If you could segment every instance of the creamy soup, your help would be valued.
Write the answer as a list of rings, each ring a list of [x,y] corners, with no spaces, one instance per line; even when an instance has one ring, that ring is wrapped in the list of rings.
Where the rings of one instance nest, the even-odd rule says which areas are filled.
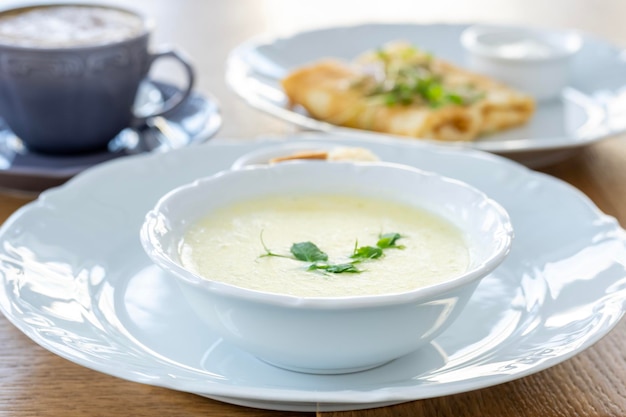
[[[447,280],[464,272],[469,264],[468,248],[461,232],[447,221],[426,211],[398,203],[354,196],[326,195],[303,195],[271,197],[243,202],[215,211],[189,228],[186,232],[180,246],[182,264],[205,278],[255,290],[309,297],[332,297],[394,293],[403,292]],[[314,262],[295,259],[291,245],[310,241],[327,255],[327,260]],[[338,270],[355,261],[355,249],[370,246],[363,256],[373,251],[383,255],[353,263],[354,269],[360,272],[328,272]],[[391,239],[379,241],[382,235],[388,237],[395,233],[401,234],[392,247],[385,247]]]

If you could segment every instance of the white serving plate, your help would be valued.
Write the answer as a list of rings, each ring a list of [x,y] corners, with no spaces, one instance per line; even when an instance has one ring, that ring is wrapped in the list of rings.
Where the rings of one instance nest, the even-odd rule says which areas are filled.
[[[243,43],[231,52],[227,64],[226,79],[230,87],[250,105],[299,126],[313,130],[347,134],[358,132],[378,137],[383,135],[334,125],[314,119],[302,110],[290,108],[278,81],[295,68],[325,57],[333,57],[349,60],[388,41],[401,39],[409,41],[445,59],[467,68],[468,60],[460,41],[461,34],[470,24],[437,24],[387,23],[325,28],[277,37],[258,37]],[[467,147],[501,154],[533,167],[550,164],[570,156],[580,147],[626,130],[626,63],[622,49],[605,41],[582,33],[583,45],[571,63],[571,85],[567,87],[561,99],[539,103],[536,113],[529,124],[468,143],[447,143],[447,146]]]
[[[288,140],[341,143],[369,148],[383,160],[412,165],[466,181],[484,191],[509,211],[516,234],[509,258],[481,283],[461,317],[428,347],[373,370],[345,375],[315,375],[292,372],[273,367],[223,342],[194,317],[173,279],[149,261],[140,245],[139,230],[145,214],[166,190],[229,167],[240,155],[284,141],[267,139],[249,142],[221,140],[160,154],[146,154],[118,159],[89,169],[58,188],[44,192],[39,199],[16,212],[0,229],[0,309],[13,324],[45,349],[86,367],[132,381],[190,392],[231,403],[277,410],[320,411],[359,409],[469,391],[517,379],[555,365],[584,350],[605,335],[622,317],[626,295],[626,234],[613,218],[602,214],[588,198],[564,182],[527,169],[504,158],[472,150],[427,146],[419,142],[367,137],[344,139],[329,135],[298,135]]]

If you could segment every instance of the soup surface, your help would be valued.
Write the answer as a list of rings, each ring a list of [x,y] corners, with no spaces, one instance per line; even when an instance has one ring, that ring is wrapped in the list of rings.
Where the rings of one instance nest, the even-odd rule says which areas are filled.
[[[276,196],[242,202],[215,211],[187,229],[180,246],[181,264],[205,278],[255,290],[307,297],[333,297],[382,294],[403,292],[447,280],[464,272],[469,264],[468,250],[462,233],[448,221],[421,209],[393,202],[355,196],[331,195]],[[328,257],[320,261],[318,252],[313,253],[315,260],[302,260],[302,251],[312,249],[311,242]],[[394,239],[388,239],[396,233],[401,236],[389,247],[385,247]],[[334,272],[347,268],[353,271]],[[369,259],[366,255],[380,256]],[[365,246],[370,249],[357,251]]]

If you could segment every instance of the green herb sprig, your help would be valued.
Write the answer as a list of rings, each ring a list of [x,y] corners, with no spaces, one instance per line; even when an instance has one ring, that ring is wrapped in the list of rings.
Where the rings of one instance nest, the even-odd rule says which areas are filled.
[[[324,252],[319,249],[314,243],[308,241],[306,242],[294,243],[291,247],[290,251],[295,259],[302,261],[309,262],[313,262],[328,261],[328,255]]]
[[[402,245],[397,245],[396,243],[402,236],[398,233],[388,233],[384,234],[380,234],[379,239],[377,243],[377,247],[383,249],[392,248],[403,249],[406,247]]]
[[[405,45],[399,48],[393,47],[388,50],[384,48],[378,49],[374,54],[374,62],[379,66],[381,75],[375,76],[365,75],[362,80],[354,85],[359,88],[364,88],[366,93],[370,98],[387,106],[398,106],[415,104],[438,108],[450,105],[461,106],[471,105],[485,96],[475,85],[451,85],[445,81],[441,72],[434,64],[433,56],[429,53],[411,45]]]
[[[323,251],[315,244],[309,241],[296,243],[292,244],[290,251],[291,255],[284,255],[273,252],[267,247],[263,239],[263,230],[260,236],[261,243],[265,252],[259,257],[281,257],[310,263],[307,269],[309,271],[319,271],[336,274],[343,273],[360,273],[364,271],[355,265],[371,260],[377,259],[383,257],[385,249],[404,249],[405,245],[397,245],[396,242],[403,237],[398,233],[392,233],[380,234],[376,246],[358,246],[358,241],[356,242],[352,253],[349,257],[352,261],[346,263],[334,264],[328,262],[328,254]]]

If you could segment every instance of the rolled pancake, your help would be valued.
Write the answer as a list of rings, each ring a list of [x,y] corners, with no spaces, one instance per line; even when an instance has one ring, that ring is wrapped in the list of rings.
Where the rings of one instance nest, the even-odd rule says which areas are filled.
[[[447,141],[471,141],[485,134],[501,131],[525,123],[532,116],[535,107],[534,102],[530,97],[484,76],[472,73],[439,59],[433,58],[431,65],[446,87],[453,88],[470,85],[482,93],[480,98],[468,104],[453,104],[437,107],[430,106],[420,102],[390,105],[373,98],[357,81],[366,75],[362,66],[331,59],[325,59],[294,70],[282,82],[282,86],[291,104],[302,106],[312,117],[333,124],[348,127],[417,138],[426,138]]]

